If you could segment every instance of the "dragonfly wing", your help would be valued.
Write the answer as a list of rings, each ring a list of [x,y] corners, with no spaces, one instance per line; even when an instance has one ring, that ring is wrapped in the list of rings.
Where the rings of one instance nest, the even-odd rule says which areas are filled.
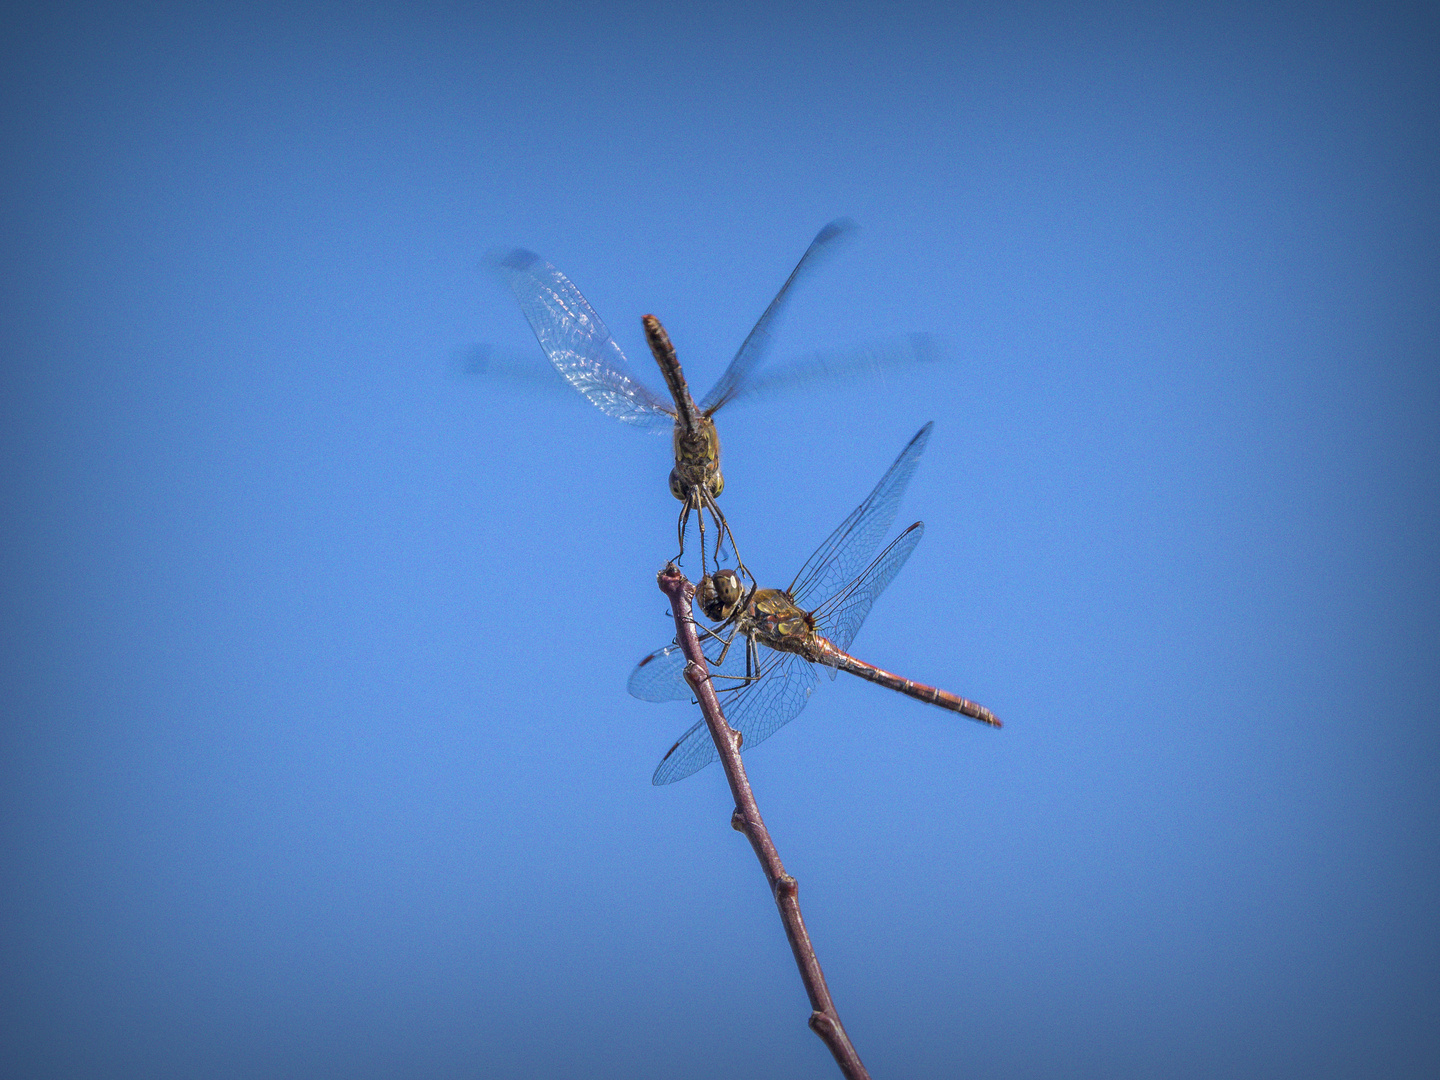
[[[648,655],[640,661],[630,675],[627,685],[630,694],[640,699],[655,702],[692,699],[694,695],[684,676],[687,660],[679,644],[671,644]],[[726,654],[724,664],[718,664],[711,658],[719,655],[722,645],[713,641],[704,646],[709,670],[718,693],[728,687],[742,685],[745,677],[745,641],[738,638]]]
[[[787,279],[746,338],[727,368],[698,406],[707,416],[743,392],[750,376],[766,355],[791,287],[823,261],[822,256],[834,251],[837,239],[856,230],[854,223],[848,219],[837,219],[824,226],[815,237]]]
[[[807,599],[823,602],[851,583],[872,556],[892,524],[902,498],[933,428],[933,421],[919,430],[867,497],[813,554],[800,570],[788,591],[798,606],[804,607]]]
[[[647,701],[658,702],[690,699],[692,692],[683,675],[686,659],[678,644],[671,644],[644,657],[632,671],[627,684],[628,691],[633,696]]]
[[[764,677],[736,693],[732,699],[720,698],[728,724],[743,735],[742,752],[758,745],[796,717],[802,711],[818,683],[815,666],[796,653],[768,653],[773,659]]]
[[[800,713],[817,683],[814,666],[798,655],[764,650],[763,670],[759,678],[733,693],[720,693],[720,702],[728,724],[742,735],[742,753],[760,743]],[[662,760],[651,779],[658,786],[683,779],[716,759],[717,755],[708,727],[701,721],[688,730]]]
[[[818,631],[828,637],[840,650],[848,650],[874,602],[903,567],[923,535],[923,524],[918,521],[893,541],[852,585],[844,589],[814,611]],[[833,678],[836,669],[829,669]]]
[[[797,390],[851,379],[880,376],[887,371],[897,371],[947,360],[949,352],[939,339],[927,333],[911,333],[850,348],[813,353],[771,367],[745,381],[731,396],[730,400],[752,397],[773,397]]]
[[[497,267],[516,298],[541,347],[559,373],[601,411],[630,424],[655,430],[668,430],[674,426],[674,409],[663,399],[643,384],[632,372],[623,353],[604,324],[572,282],[557,269],[533,253],[518,248],[498,260]]]
[[[691,727],[665,755],[652,776],[652,785],[659,786],[675,782],[688,776],[716,760],[717,752],[706,723],[703,719]]]

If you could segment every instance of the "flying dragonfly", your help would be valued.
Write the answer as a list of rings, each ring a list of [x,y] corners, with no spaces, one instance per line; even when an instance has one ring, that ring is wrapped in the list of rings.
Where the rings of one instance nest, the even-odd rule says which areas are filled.
[[[717,530],[717,570],[720,544],[727,539],[740,570],[748,576],[728,524],[716,501],[725,486],[720,463],[720,440],[712,416],[729,402],[755,393],[766,381],[756,377],[793,286],[817,266],[855,226],[846,219],[836,219],[820,230],[717,381],[699,402],[695,403],[668,335],[654,314],[642,318],[647,342],[665,380],[670,401],[650,389],[633,372],[622,350],[576,286],[560,271],[533,253],[519,248],[498,259],[498,266],[546,355],[558,372],[596,407],[619,420],[648,430],[672,430],[675,463],[669,478],[670,492],[683,504],[677,526],[681,555],[690,514],[697,514],[702,548],[702,574],[706,572],[704,515],[708,511]],[[871,367],[898,359],[930,359],[934,352],[926,335],[910,335],[900,344],[860,353],[849,364],[833,365],[820,356],[795,369],[792,380],[831,375],[869,363]]]
[[[702,579],[694,595],[704,614],[718,626],[703,633],[722,650],[708,666],[729,726],[740,733],[743,750],[759,744],[799,714],[818,684],[817,666],[827,669],[832,680],[840,670],[998,728],[1002,723],[983,706],[940,689],[911,681],[851,656],[847,651],[875,600],[904,565],[923,534],[923,523],[914,523],[865,567],[889,528],[933,426],[927,423],[912,439],[866,499],[809,558],[786,590],[746,588],[733,570],[721,570]],[[672,644],[643,658],[629,677],[630,694],[649,701],[685,700],[693,694],[683,675],[687,660],[678,644]],[[691,727],[664,756],[651,781],[658,786],[680,780],[715,760],[716,749],[704,720]]]

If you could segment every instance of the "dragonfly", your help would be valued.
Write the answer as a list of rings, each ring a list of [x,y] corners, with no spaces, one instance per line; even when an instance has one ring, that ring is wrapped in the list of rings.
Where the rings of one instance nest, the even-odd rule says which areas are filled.
[[[669,476],[669,491],[683,504],[677,527],[681,556],[691,513],[697,515],[702,551],[702,574],[706,570],[704,516],[708,512],[717,530],[716,568],[722,543],[727,540],[739,568],[747,574],[728,524],[716,501],[725,486],[720,464],[720,440],[712,417],[724,405],[754,391],[755,374],[767,351],[791,290],[854,225],[847,219],[838,219],[821,228],[708,394],[695,403],[668,335],[655,315],[646,314],[642,320],[647,342],[671,395],[668,401],[645,385],[632,371],[622,350],[576,286],[561,271],[531,252],[517,248],[499,260],[498,266],[549,361],[572,386],[604,413],[645,430],[672,430],[675,464]]]
[[[740,733],[742,750],[758,745],[800,713],[818,684],[817,668],[825,668],[832,680],[840,670],[997,728],[1003,725],[989,709],[946,691],[912,681],[855,658],[847,651],[876,599],[899,572],[923,535],[923,523],[913,523],[877,556],[870,558],[888,531],[934,425],[928,422],[910,441],[872,491],[809,558],[786,590],[745,588],[734,571],[720,570],[700,581],[695,599],[716,628],[701,628],[708,642],[723,646],[709,669],[730,727]],[[677,643],[642,658],[632,673],[627,687],[632,695],[648,701],[685,700],[693,695],[683,675],[687,659]],[[716,748],[703,720],[690,728],[667,752],[651,779],[656,786],[684,779],[716,759]]]

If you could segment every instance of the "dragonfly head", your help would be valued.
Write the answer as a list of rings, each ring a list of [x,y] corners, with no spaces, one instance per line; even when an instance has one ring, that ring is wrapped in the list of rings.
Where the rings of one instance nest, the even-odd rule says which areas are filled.
[[[734,570],[725,569],[703,577],[696,590],[696,599],[705,615],[713,622],[723,622],[731,616],[743,597],[743,587],[739,576]]]
[[[677,464],[671,471],[669,478],[669,486],[673,496],[683,502],[690,502],[693,492],[702,484],[707,488],[711,497],[717,497],[724,489],[724,479],[717,466],[707,474],[701,473],[698,481],[696,477],[696,470],[690,467]],[[696,494],[697,504],[702,501]]]

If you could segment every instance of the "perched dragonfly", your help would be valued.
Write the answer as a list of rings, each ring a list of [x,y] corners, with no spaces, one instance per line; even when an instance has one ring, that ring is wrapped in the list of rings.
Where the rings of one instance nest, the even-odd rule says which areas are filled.
[[[693,511],[698,517],[704,567],[704,514],[708,510],[717,528],[717,561],[721,542],[728,539],[738,565],[744,569],[728,525],[715,500],[723,491],[719,438],[712,417],[726,403],[753,391],[754,375],[768,348],[791,287],[819,262],[819,256],[853,228],[853,223],[841,218],[822,228],[741,345],[718,381],[697,405],[693,399],[667,333],[653,314],[642,317],[647,341],[671,394],[670,402],[654,392],[633,374],[623,353],[593,309],[566,275],[533,253],[518,248],[502,258],[498,265],[547,357],[563,377],[598,408],[621,421],[652,430],[672,429],[675,463],[669,479],[670,491],[683,505],[678,524],[680,549],[683,555],[686,526]]]
[[[923,523],[914,523],[865,567],[889,528],[933,426],[928,423],[914,436],[866,499],[810,557],[786,590],[744,588],[734,571],[724,570],[702,579],[695,596],[706,616],[721,626],[704,634],[713,643],[723,643],[723,649],[709,668],[729,725],[740,733],[744,749],[757,745],[799,714],[818,683],[816,664],[827,669],[832,679],[841,670],[998,728],[1002,724],[988,709],[940,689],[911,681],[857,659],[846,652],[876,599],[905,563],[923,534]],[[642,659],[629,678],[629,693],[650,701],[684,700],[693,694],[683,675],[687,659],[675,643]],[[688,730],[665,755],[651,779],[656,786],[680,780],[715,760],[716,750],[703,720]],[[731,634],[722,639],[719,632],[728,625]]]

